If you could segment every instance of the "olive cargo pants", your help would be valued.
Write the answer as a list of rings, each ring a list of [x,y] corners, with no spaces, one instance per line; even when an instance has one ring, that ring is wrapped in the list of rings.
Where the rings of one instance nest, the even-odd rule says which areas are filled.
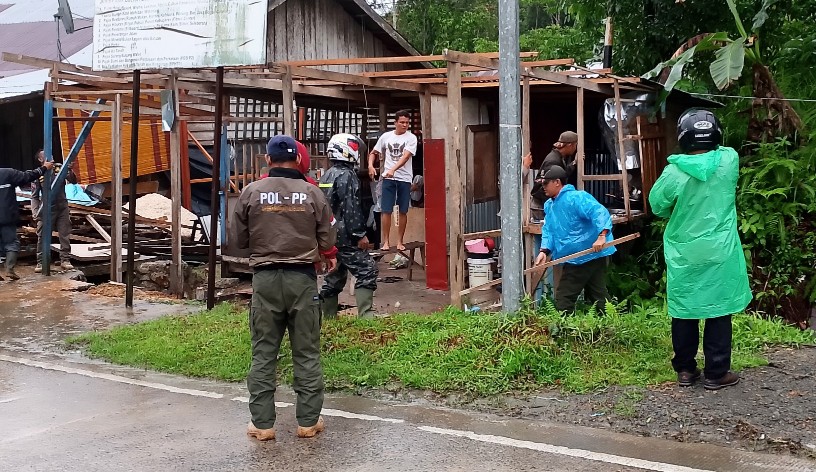
[[[300,426],[309,427],[317,423],[322,408],[324,386],[320,356],[320,333],[321,323],[316,278],[302,272],[282,269],[259,270],[253,277],[253,292],[249,321],[252,343],[252,361],[247,383],[250,395],[249,407],[253,423],[257,428],[268,429],[273,427],[276,419],[274,396],[276,389],[277,361],[281,343],[288,328],[292,350],[294,377],[294,390],[297,395],[296,418]]]

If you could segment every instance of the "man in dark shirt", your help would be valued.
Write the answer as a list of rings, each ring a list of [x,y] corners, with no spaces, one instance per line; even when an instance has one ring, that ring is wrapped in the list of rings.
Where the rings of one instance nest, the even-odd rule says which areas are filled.
[[[44,162],[41,167],[29,171],[23,172],[8,168],[0,168],[0,252],[5,252],[6,262],[6,276],[11,280],[20,279],[14,269],[16,264],[20,246],[16,231],[19,218],[19,206],[16,199],[16,187],[30,183],[45,175],[46,171],[53,168],[53,162]]]
[[[60,244],[60,267],[65,270],[74,270],[70,260],[71,247],[70,240],[72,229],[68,204],[65,189],[67,183],[76,183],[76,175],[69,169],[65,179],[61,184],[53,190],[51,215],[52,219],[52,227],[58,232]],[[36,222],[36,228],[38,240],[37,245],[37,264],[35,268],[35,273],[42,273],[42,237],[43,221],[41,216],[42,208],[42,190],[41,179],[37,179],[32,186],[31,210]],[[34,157],[41,166],[44,161],[44,153],[41,149]]]

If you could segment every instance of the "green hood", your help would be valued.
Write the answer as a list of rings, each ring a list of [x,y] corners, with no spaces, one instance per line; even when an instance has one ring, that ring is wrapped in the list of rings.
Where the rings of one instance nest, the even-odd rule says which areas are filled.
[[[705,182],[718,169],[724,153],[728,152],[731,148],[725,148],[721,146],[718,149],[695,155],[687,154],[676,154],[669,156],[668,162],[674,164],[685,173],[701,181]]]

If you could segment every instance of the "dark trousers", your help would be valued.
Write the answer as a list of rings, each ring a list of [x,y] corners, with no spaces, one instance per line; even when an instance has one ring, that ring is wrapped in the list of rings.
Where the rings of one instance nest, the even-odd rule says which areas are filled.
[[[598,309],[603,311],[606,302],[609,298],[606,283],[608,257],[602,257],[579,265],[571,264],[562,264],[563,269],[556,288],[555,299],[556,308],[560,311],[574,311],[577,300],[583,290],[585,301],[590,304],[596,303]]]
[[[284,334],[288,329],[292,353],[294,380],[293,388],[297,395],[296,416],[299,426],[312,427],[317,423],[323,405],[324,385],[320,356],[320,335],[321,323],[316,279],[306,274],[289,270],[264,270],[253,274],[253,293],[249,321],[252,343],[252,363],[246,382],[250,394],[249,407],[254,425],[262,430],[274,427],[276,416],[274,398],[276,387],[277,365],[280,347]]]
[[[357,246],[337,245],[338,251],[337,256],[338,266],[336,270],[327,275],[324,279],[324,283],[320,294],[324,299],[338,296],[343,290],[347,282],[347,276],[350,271],[356,279],[355,288],[358,289],[362,288],[376,291],[377,287],[378,268],[375,262],[368,252],[358,248]]]
[[[729,371],[731,362],[732,328],[731,315],[706,319],[704,323],[703,345],[704,357],[704,376],[709,379],[719,379]],[[696,356],[699,344],[699,320],[672,318],[672,341],[674,350],[673,367],[676,372],[686,371],[694,372],[697,367]]]
[[[60,244],[60,261],[70,261],[71,248],[70,239],[72,228],[70,218],[70,211],[67,206],[55,205],[52,208],[52,229],[58,232]],[[31,203],[32,213],[35,217],[36,223],[36,230],[38,239],[37,246],[37,262],[40,263],[42,259],[42,237],[43,221],[40,213],[42,204],[39,199],[33,198]]]
[[[20,248],[20,243],[17,234],[17,227],[16,223],[0,225],[0,255],[4,255],[9,252],[19,252]]]

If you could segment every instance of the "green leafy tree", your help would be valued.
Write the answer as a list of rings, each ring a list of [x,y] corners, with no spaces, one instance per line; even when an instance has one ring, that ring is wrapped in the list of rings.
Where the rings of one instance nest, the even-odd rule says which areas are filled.
[[[753,97],[757,98],[752,104],[747,139],[753,142],[765,142],[779,136],[790,136],[803,129],[801,119],[789,103],[784,99],[784,95],[774,79],[768,66],[764,63],[760,47],[759,32],[768,19],[772,8],[778,0],[763,0],[761,7],[754,17],[750,34],[744,25],[734,0],[726,0],[738,33],[737,38],[732,38],[727,32],[705,33],[696,36],[687,42],[670,60],[661,63],[644,76],[651,78],[660,76],[666,90],[670,92],[683,76],[684,69],[700,52],[713,51],[715,56],[709,67],[711,79],[719,90],[725,90],[741,79],[746,65],[750,66],[752,70]]]

